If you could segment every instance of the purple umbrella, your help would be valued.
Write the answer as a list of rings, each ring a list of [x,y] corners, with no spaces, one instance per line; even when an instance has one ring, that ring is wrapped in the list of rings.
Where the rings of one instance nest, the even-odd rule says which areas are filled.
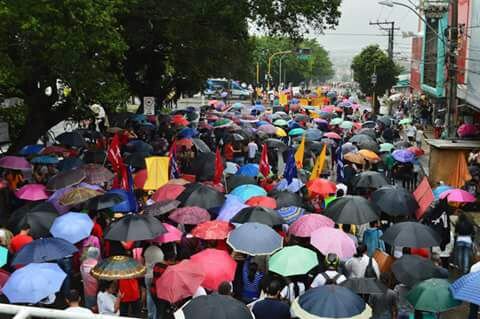
[[[5,156],[1,158],[0,159],[0,167],[8,169],[21,170],[27,170],[31,169],[31,165],[25,158],[16,156]]]
[[[65,194],[72,190],[71,186],[68,188],[63,188],[54,192],[47,201],[54,206],[57,211],[61,214],[68,212],[71,209],[67,206],[63,206],[59,201],[63,196]]]
[[[248,205],[244,205],[239,199],[237,196],[233,195],[226,195],[226,199],[221,209],[217,218],[217,220],[228,221],[230,221],[238,212],[244,208],[249,207]]]
[[[407,150],[403,149],[399,150],[395,150],[392,154],[393,158],[397,161],[403,163],[409,163],[414,161],[415,157],[415,155],[411,152]]]
[[[266,124],[259,127],[258,130],[259,131],[263,132],[267,134],[275,134],[277,130],[278,129],[274,126],[270,124]]]

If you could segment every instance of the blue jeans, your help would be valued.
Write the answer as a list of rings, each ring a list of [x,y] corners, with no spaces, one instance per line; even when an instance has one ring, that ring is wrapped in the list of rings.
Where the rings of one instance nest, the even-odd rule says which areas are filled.
[[[151,293],[150,288],[152,285],[153,278],[149,278],[145,277],[146,293],[146,303],[148,315],[148,319],[157,319],[157,311],[155,303],[153,297]]]
[[[465,242],[461,241],[457,241],[455,244],[454,251],[454,262],[456,266],[458,266],[459,270],[464,274],[468,273],[471,263],[473,255],[472,246],[472,244],[470,243]]]

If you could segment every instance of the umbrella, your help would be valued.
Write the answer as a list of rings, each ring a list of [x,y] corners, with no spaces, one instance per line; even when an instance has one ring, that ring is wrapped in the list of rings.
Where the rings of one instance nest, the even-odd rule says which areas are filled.
[[[83,203],[91,199],[100,195],[101,195],[101,193],[97,191],[84,187],[77,187],[64,194],[60,199],[60,204],[64,206],[75,206],[79,204]]]
[[[376,190],[372,195],[372,202],[376,204],[381,210],[389,215],[394,216],[412,216],[417,210],[419,206],[416,200],[412,194],[404,188],[395,186],[386,186]]]
[[[370,140],[366,140],[356,143],[359,149],[366,149],[372,151],[376,153],[379,151],[379,146],[377,142],[371,139]],[[366,136],[368,135],[364,135],[362,136]],[[357,134],[356,136],[358,136]]]
[[[42,239],[37,239],[23,246],[15,256],[12,262],[13,265],[25,265],[33,263],[40,263],[59,260],[72,255],[78,251],[76,247],[72,243],[60,238],[40,238]]]
[[[14,234],[18,233],[23,225],[27,224],[31,227],[30,232],[31,236],[35,238],[42,237],[46,237],[50,236],[49,230],[53,222],[58,215],[58,213],[52,204],[45,202],[39,203],[30,203],[14,211],[9,220],[8,227]]]
[[[345,260],[352,257],[355,253],[356,249],[354,241],[345,233],[341,230],[329,227],[321,227],[311,233],[310,243],[324,255],[328,255],[330,253],[335,253],[340,259]]]
[[[307,129],[305,134],[306,136],[306,140],[309,141],[316,141],[321,140],[321,139],[323,136],[323,132],[320,130],[316,128],[310,128],[312,129]]]
[[[243,203],[237,196],[231,195],[226,195],[226,199],[222,207],[221,208],[217,217],[217,220],[228,221],[235,216],[238,212],[244,208],[249,207],[248,205],[243,204]]]
[[[267,192],[261,187],[257,185],[248,184],[246,185],[242,185],[237,187],[230,192],[231,195],[234,195],[238,197],[242,202],[246,202],[248,200],[253,197],[260,196],[266,196]]]
[[[401,150],[397,150],[393,151],[392,155],[395,160],[402,163],[410,163],[414,161],[415,159],[415,155],[411,152],[407,150],[403,149],[399,149]]]
[[[226,161],[228,162],[225,163],[224,174],[225,175],[227,175],[227,178],[231,176],[232,175],[236,174],[239,168],[239,165],[233,162]]]
[[[46,188],[44,185],[40,184],[27,184],[23,186],[20,189],[15,192],[16,197],[24,200],[33,201],[44,200],[49,198],[49,196],[46,192]]]
[[[35,144],[33,145],[27,145],[22,148],[18,153],[19,155],[26,156],[40,153],[41,151],[44,147],[44,145],[39,144]]]
[[[336,199],[328,205],[324,212],[324,215],[329,217],[337,223],[353,224],[358,225],[364,224],[379,219],[379,215],[380,211],[378,207],[371,203],[366,199],[360,196],[347,195]]]
[[[98,164],[87,164],[81,168],[85,171],[86,177],[84,181],[87,183],[97,185],[103,185],[104,183],[112,181],[114,177],[113,173],[103,166]]]
[[[278,208],[289,207],[291,206],[302,207],[304,206],[304,203],[302,199],[298,193],[293,193],[289,191],[276,191],[272,194],[271,198],[272,197],[276,200]]]
[[[325,137],[330,139],[339,140],[343,138],[338,134],[334,132],[328,132],[323,135],[323,137]]]
[[[194,298],[174,314],[176,319],[252,319],[254,318],[248,307],[243,303],[231,297],[217,294],[210,294],[212,295],[201,296]]]
[[[438,198],[443,199],[447,198],[448,202],[463,203],[471,203],[476,201],[476,197],[468,192],[461,189],[452,189],[442,192],[441,194]]]
[[[82,159],[75,157],[71,157],[69,158],[65,158],[61,161],[59,163],[57,166],[58,169],[63,172],[64,171],[75,170],[73,169],[79,168],[84,165],[84,161],[83,163]]]
[[[121,279],[129,279],[136,278],[144,276],[146,271],[146,267],[134,259],[130,257],[124,256],[112,256],[99,262],[91,271],[92,276],[99,280],[109,280],[109,281]]]
[[[343,121],[343,119],[338,117],[335,118],[334,118],[330,121],[330,125],[340,125]]]
[[[372,314],[370,307],[364,302],[362,298],[347,288],[336,285],[326,285],[307,290],[304,294],[297,298],[292,304],[291,309],[293,316],[302,319],[312,319],[316,318],[320,319],[337,318],[368,319]]]
[[[8,169],[19,170],[27,170],[31,169],[31,165],[25,158],[17,156],[5,156],[1,158],[0,159],[0,167]]]
[[[328,227],[332,228],[336,225],[331,219],[325,216],[318,214],[308,214],[302,216],[290,226],[289,230],[288,230],[290,234],[299,237],[311,237],[311,234],[316,230],[323,227]]]
[[[234,251],[253,256],[264,255],[269,255],[282,248],[282,237],[275,232],[271,227],[258,223],[247,223],[240,226],[231,232],[230,233],[227,239],[227,243]]]
[[[82,135],[77,132],[65,132],[56,137],[56,140],[61,144],[66,146],[81,147],[85,147],[86,143]]]
[[[266,139],[265,142],[269,148],[277,149],[280,151],[284,151],[288,149],[288,146],[282,141],[278,139],[272,138],[268,138],[270,139]]]
[[[423,156],[425,153],[425,151],[421,148],[414,146],[410,147],[406,150],[412,153],[417,157]]]
[[[478,305],[480,304],[480,296],[478,292],[480,291],[480,272],[473,272],[463,276],[458,279],[450,286],[450,290],[452,294],[455,299],[464,301]]]
[[[211,152],[211,150],[209,146],[202,140],[198,138],[193,138],[192,140],[193,144],[200,153],[206,153]]]
[[[395,148],[400,149],[404,149],[408,148],[412,146],[410,143],[411,142],[405,141],[401,141],[394,143]]]
[[[87,214],[83,213],[70,212],[61,216],[60,216],[55,219],[49,232],[55,237],[64,239],[73,244],[77,243],[86,238],[89,237],[94,225],[93,222]]]
[[[385,125],[386,126],[390,126],[392,123],[392,118],[389,116],[382,116],[377,118],[377,121]]]
[[[234,123],[230,120],[228,119],[220,119],[216,121],[211,125],[215,128],[224,128],[229,126],[233,124]]]
[[[305,132],[306,131],[302,128],[295,128],[291,130],[290,130],[288,134],[290,136],[299,136],[304,134]]]
[[[26,303],[35,304],[59,291],[67,275],[62,270],[57,264],[51,263],[32,263],[15,271],[10,277],[3,287],[2,292],[8,299],[10,303]]]
[[[150,156],[152,155],[148,152],[134,152],[136,153],[132,153],[125,157],[125,163],[130,166],[136,168],[141,169],[145,169],[146,167],[145,158]]]
[[[361,134],[369,136],[373,139],[375,140],[377,137],[375,130],[372,128],[363,128],[358,131],[358,134]]]
[[[334,193],[336,193],[336,184],[328,180],[320,178],[315,178],[315,179],[308,181],[306,185],[308,191],[314,194],[321,195],[326,195]]]
[[[286,222],[273,210],[267,208],[259,207],[248,207],[244,208],[233,217],[229,222],[242,224],[247,223],[259,223],[264,224],[270,226],[281,225]]]
[[[123,198],[118,194],[114,193],[107,193],[100,195],[90,199],[86,205],[88,209],[97,211],[107,209],[112,207],[123,202]]]
[[[215,172],[216,170],[215,166],[216,162],[216,157],[215,153],[211,152],[204,153],[198,153],[194,160],[189,168],[183,171],[188,174],[195,175],[196,181],[201,182],[206,181],[210,181],[214,179]]]
[[[381,160],[381,158],[374,152],[370,150],[363,149],[357,152],[364,157],[367,160],[371,162],[377,162]]]
[[[286,137],[287,135],[287,134],[284,129],[281,128],[277,128],[275,135],[278,137]]]
[[[424,281],[414,286],[407,295],[406,298],[411,305],[417,310],[438,313],[444,312],[455,307],[459,306],[462,302],[455,300],[449,288],[451,284],[445,279],[432,278]]]
[[[166,233],[164,233],[154,238],[152,241],[156,243],[162,244],[164,243],[177,242],[181,240],[183,233],[177,228],[167,223],[162,223],[166,230]]]
[[[153,215],[154,216],[160,216],[170,212],[176,209],[181,204],[179,201],[175,200],[164,200],[145,207],[144,209],[144,213]]]
[[[342,121],[344,122],[340,123],[339,127],[343,129],[348,130],[352,129],[354,125],[354,123],[350,121]]]
[[[174,200],[186,189],[184,186],[175,184],[166,184],[156,190],[152,197],[153,200],[158,202],[161,201],[170,200]]]
[[[144,153],[152,153],[153,151],[153,146],[141,140],[132,140],[134,141],[130,141],[126,146],[127,150],[128,150],[133,153],[139,152]]]
[[[269,258],[268,263],[268,270],[286,277],[307,274],[312,269],[318,265],[318,261],[317,254],[312,250],[295,245],[282,248],[282,249]]]
[[[277,207],[276,200],[270,197],[264,196],[254,196],[256,197],[252,197],[244,203],[250,206],[258,206],[271,209],[276,209]]]
[[[257,177],[259,173],[259,165],[257,164],[247,164],[245,165],[240,167],[236,174],[237,175],[255,177]]]
[[[199,207],[192,206],[188,207],[179,208],[173,211],[169,216],[170,219],[180,224],[195,225],[199,224],[203,222],[209,221],[211,217],[207,210]]]
[[[379,188],[390,184],[387,182],[384,175],[378,172],[370,171],[366,171],[358,174],[354,177],[352,181],[352,185],[356,188]]]
[[[437,232],[428,226],[417,222],[402,222],[393,225],[387,229],[382,237],[383,240],[392,246],[420,248],[439,246],[441,242],[441,238]]]
[[[207,209],[218,207],[221,207],[225,199],[224,194],[216,190],[211,187],[203,185],[198,183],[187,185],[185,190],[179,195],[177,199],[181,202],[183,206],[195,206]]]
[[[298,192],[304,185],[301,180],[297,178],[293,178],[291,182],[289,184],[287,180],[288,179],[282,178],[277,184],[275,188],[275,190],[280,191],[288,191],[294,193]]]
[[[54,154],[58,155],[63,156],[71,152],[70,151],[70,150],[64,147],[54,145],[44,148],[41,152],[41,154],[45,155]]]
[[[358,144],[360,143],[375,142],[375,139],[368,135],[364,134],[357,134],[353,136],[349,139],[349,142]]]
[[[38,156],[32,159],[31,162],[31,163],[35,164],[48,165],[52,165],[57,164],[59,163],[59,159],[55,156],[51,156],[43,155],[42,156]]]
[[[342,145],[341,144],[342,154],[354,153],[356,153],[358,152],[358,148],[356,146],[349,142],[347,142]]]
[[[217,291],[220,284],[225,281],[232,282],[235,277],[235,273],[237,265],[234,259],[229,254],[229,253],[223,250],[211,249],[206,249],[190,257],[190,260],[196,265],[200,266],[200,268],[205,270],[205,277],[202,286],[212,291]]]
[[[380,147],[379,152],[390,152],[396,147],[392,144],[390,143],[384,143],[380,144]]]
[[[344,155],[344,160],[348,161],[349,162],[357,164],[362,165],[366,163],[365,157],[358,153],[350,152]]]
[[[93,163],[102,164],[106,162],[107,156],[106,152],[102,150],[97,150],[93,151],[86,151],[83,157],[83,161],[86,163]]]
[[[158,219],[150,215],[128,214],[110,225],[104,237],[109,240],[122,241],[127,241],[132,240],[136,241],[143,240],[150,240],[166,232],[166,230]]]
[[[383,294],[389,289],[385,285],[375,278],[363,277],[365,278],[351,278],[341,284],[341,286],[348,288],[358,294]]]
[[[437,187],[433,190],[433,193],[436,200],[440,199],[440,195],[444,192],[448,190],[452,190],[453,188],[453,187],[446,185],[441,185]]]
[[[0,248],[0,267],[2,267],[6,265],[8,260],[8,249],[2,246]],[[2,285],[1,281],[2,277],[2,273],[0,271],[0,290]]]
[[[106,194],[115,194],[121,197],[122,198],[122,202],[111,207],[110,208],[111,211],[116,212],[135,212],[137,209],[137,204],[135,196],[132,192],[129,192],[122,189],[112,189]]]
[[[244,185],[250,184],[255,185],[256,181],[254,177],[249,176],[237,175],[232,175],[227,177],[226,181],[227,189],[232,190],[239,186]]]
[[[213,221],[207,221],[199,224],[192,230],[191,234],[195,237],[206,240],[222,240],[226,238],[231,230],[232,230],[232,226],[228,222],[219,220]]]
[[[159,299],[165,300],[173,304],[186,298],[194,295],[197,289],[198,289],[205,277],[205,272],[202,268],[198,268],[191,260],[184,260],[177,264],[168,266],[162,275],[157,280],[155,284],[156,288],[156,294]]]
[[[86,177],[85,171],[81,169],[74,169],[72,170],[64,171],[57,174],[48,181],[47,185],[47,189],[53,191],[68,187],[74,186],[78,184],[83,181]]]
[[[287,126],[288,124],[288,122],[286,120],[282,119],[278,119],[276,120],[272,123],[276,126]]]
[[[396,260],[392,265],[392,271],[398,281],[408,286],[408,287],[412,287],[416,284],[424,280],[432,278],[440,278],[445,277],[440,270],[440,268],[433,264],[431,260],[418,256],[414,255],[403,255],[400,259]]]
[[[182,138],[192,138],[197,135],[198,135],[198,131],[196,129],[188,127],[182,129],[178,132],[177,137]]]

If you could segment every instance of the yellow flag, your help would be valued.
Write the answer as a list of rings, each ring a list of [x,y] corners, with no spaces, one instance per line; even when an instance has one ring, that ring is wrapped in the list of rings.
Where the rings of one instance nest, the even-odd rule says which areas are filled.
[[[169,157],[163,157],[155,156],[151,157],[145,158],[147,173],[147,179],[144,186],[144,190],[156,190],[167,183],[169,179]]]
[[[284,93],[280,93],[279,96],[279,104],[283,106],[287,105],[288,103],[288,99],[286,94]]]
[[[303,135],[302,140],[294,156],[297,168],[303,168],[303,161],[305,149],[305,135]]]
[[[321,175],[326,158],[326,144],[324,144],[321,152],[318,157],[317,156],[316,162],[310,176],[309,180],[312,180],[319,177]]]

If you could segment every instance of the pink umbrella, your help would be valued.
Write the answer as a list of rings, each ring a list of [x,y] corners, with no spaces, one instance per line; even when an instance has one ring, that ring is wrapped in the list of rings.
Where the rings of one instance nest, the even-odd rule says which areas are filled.
[[[334,228],[335,222],[328,217],[318,214],[308,214],[302,216],[291,225],[288,231],[292,235],[299,237],[310,237],[313,232],[322,227]]]
[[[27,170],[31,169],[31,165],[25,158],[17,156],[5,156],[1,158],[0,159],[0,167],[8,169],[21,170]]]
[[[170,214],[169,217],[172,220],[180,224],[195,225],[199,224],[203,222],[209,221],[211,217],[207,210],[199,207],[192,206],[190,207],[185,207],[177,209]]]
[[[332,139],[336,139],[340,140],[341,138],[342,137],[338,134],[334,132],[328,132],[323,135],[323,137],[324,137]]]
[[[162,223],[162,225],[166,228],[167,232],[153,239],[152,241],[160,244],[174,242],[180,241],[182,237],[182,232],[174,226],[167,223]]]
[[[448,202],[467,203],[475,202],[477,198],[468,192],[461,189],[451,189],[441,193],[440,198],[443,199],[447,198]]]
[[[333,228],[323,227],[318,229],[311,234],[311,244],[321,252],[322,254],[326,255],[330,253],[335,253],[341,260],[345,260],[352,257],[356,251],[355,243],[347,234],[340,230]]]
[[[49,196],[46,192],[46,188],[44,185],[40,184],[27,184],[22,187],[15,193],[16,197],[25,200],[33,201],[44,200],[49,198]]]
[[[166,184],[158,189],[152,196],[152,199],[157,202],[159,201],[170,200],[175,200],[185,189],[185,187],[181,185],[173,184]]]
[[[203,287],[213,291],[217,291],[220,284],[224,281],[232,282],[234,280],[237,263],[235,261],[226,251],[214,249],[206,249],[194,255],[190,258],[193,263],[201,266],[205,271],[206,276],[202,284]]]
[[[457,132],[460,137],[475,136],[478,132],[477,128],[472,124],[463,124],[458,128]]]
[[[321,110],[325,112],[334,112],[335,110],[335,106],[333,105],[326,105],[328,106],[324,106]]]
[[[258,130],[259,131],[263,132],[267,134],[275,134],[277,132],[277,128],[274,126],[270,124],[266,124],[259,127]]]

